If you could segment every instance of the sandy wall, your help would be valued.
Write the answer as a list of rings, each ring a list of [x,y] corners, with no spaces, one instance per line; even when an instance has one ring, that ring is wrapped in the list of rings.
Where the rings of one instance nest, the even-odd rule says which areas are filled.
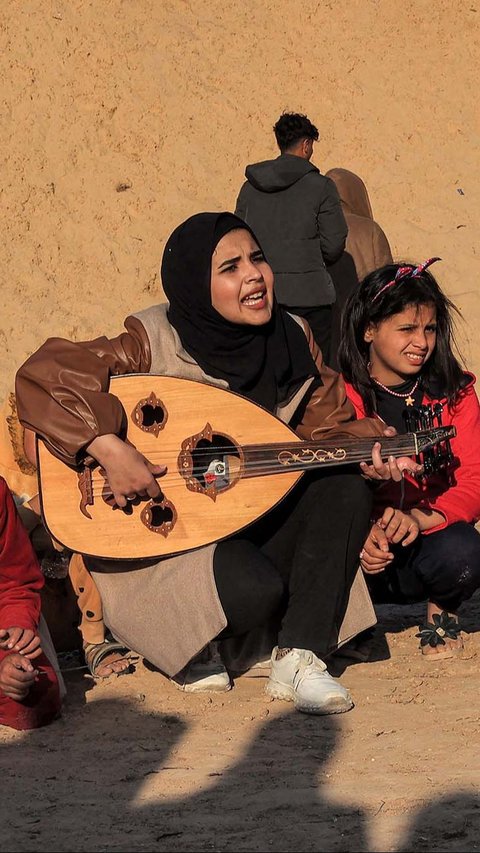
[[[296,0],[206,0],[202,3],[161,0],[30,0],[3,0],[0,11],[1,149],[3,162],[0,195],[3,235],[0,267],[2,300],[0,398],[11,385],[17,365],[50,334],[81,339],[119,332],[125,315],[162,298],[157,272],[165,240],[177,222],[196,211],[233,208],[246,163],[276,155],[271,127],[283,109],[306,112],[322,131],[313,159],[322,170],[339,165],[360,173],[369,187],[375,216],[388,234],[395,256],[416,259],[439,254],[444,260],[434,271],[467,318],[461,333],[462,347],[473,369],[480,370],[479,242],[478,238],[480,133],[476,93],[479,46],[480,1],[466,0],[354,0],[301,3]]]

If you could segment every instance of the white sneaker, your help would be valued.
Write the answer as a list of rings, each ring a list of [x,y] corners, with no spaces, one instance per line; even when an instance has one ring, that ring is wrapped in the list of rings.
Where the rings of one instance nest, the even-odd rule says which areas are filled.
[[[225,667],[217,654],[212,659],[212,651],[209,646],[207,649],[195,658],[182,670],[170,679],[172,683],[184,692],[224,692],[231,689],[232,683],[229,675]]]
[[[313,714],[327,714],[340,713],[350,710],[354,703],[348,691],[328,673],[325,663],[309,650],[295,648],[278,660],[276,658],[278,647],[274,647],[271,662],[271,674],[265,690],[271,697],[294,702],[295,708],[301,712]]]

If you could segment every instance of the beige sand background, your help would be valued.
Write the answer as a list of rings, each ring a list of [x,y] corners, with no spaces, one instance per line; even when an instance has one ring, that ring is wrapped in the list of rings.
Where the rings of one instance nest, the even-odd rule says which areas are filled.
[[[50,334],[82,339],[120,331],[124,315],[162,298],[157,272],[165,240],[181,219],[197,211],[233,208],[246,163],[276,155],[271,127],[283,109],[306,112],[322,131],[313,159],[323,170],[340,165],[361,174],[368,186],[376,218],[385,229],[397,258],[421,259],[436,254],[444,259],[434,272],[465,315],[459,341],[472,369],[480,370],[479,224],[480,128],[477,106],[480,0],[309,0],[188,1],[182,0],[3,0],[0,11],[1,120],[0,124],[2,237],[0,270],[2,294],[0,399],[12,385],[15,367]],[[355,693],[357,709],[341,718],[308,719],[262,697],[263,680],[242,678],[228,697],[185,697],[141,664],[133,676],[92,687],[78,672],[68,676],[69,696],[63,721],[29,736],[1,732],[4,845],[8,850],[345,850],[478,849],[478,634],[472,633],[463,660],[427,666],[416,653],[415,626],[421,612],[381,612],[376,662],[348,668],[343,678]],[[466,607],[467,627],[479,629],[479,606]]]

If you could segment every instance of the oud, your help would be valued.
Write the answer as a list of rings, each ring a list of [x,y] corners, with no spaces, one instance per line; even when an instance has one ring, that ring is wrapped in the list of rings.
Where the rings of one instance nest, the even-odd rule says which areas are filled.
[[[193,549],[225,538],[242,529],[270,510],[287,494],[306,471],[321,468],[326,469],[370,460],[373,445],[379,438],[338,437],[304,442],[286,425],[268,411],[235,393],[191,380],[146,374],[112,377],[109,391],[120,399],[128,419],[127,439],[153,463],[167,465],[167,473],[157,480],[162,492],[160,498],[136,498],[124,510],[112,505],[110,488],[103,468],[85,466],[80,470],[66,465],[51,454],[41,439],[37,438],[40,497],[44,523],[53,538],[74,552],[105,558],[134,559],[166,556]],[[413,455],[421,458],[422,452],[455,436],[455,428],[448,425],[381,439],[383,457]]]

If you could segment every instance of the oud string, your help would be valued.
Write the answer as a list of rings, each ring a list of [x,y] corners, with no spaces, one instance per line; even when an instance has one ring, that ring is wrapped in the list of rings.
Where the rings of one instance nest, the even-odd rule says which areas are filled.
[[[323,466],[333,467],[366,461],[366,453],[358,451],[352,452],[345,458],[328,457],[324,459],[316,459],[312,449],[313,457],[311,463],[295,457],[296,453],[289,444],[285,449],[292,454],[292,461],[287,464],[283,464],[276,459],[268,461],[263,459],[242,461],[239,456],[240,473],[239,478],[257,477],[292,472],[313,470]],[[201,456],[200,462],[194,463],[193,470],[191,463],[184,473],[178,472],[175,464],[175,473],[168,474],[168,467],[165,475],[155,475],[160,489],[165,476],[165,485],[172,486],[185,484],[187,479],[195,479],[208,471],[205,463],[205,456],[210,456],[214,459],[222,455],[228,455],[225,448],[213,448],[208,454],[200,450],[195,451]],[[91,472],[92,485],[91,492],[93,497],[101,496],[105,497],[112,493],[108,491],[109,482],[96,469]],[[389,447],[388,456],[402,455],[408,451],[413,452],[415,447],[410,443],[402,442],[402,444]],[[149,454],[149,461],[158,454]],[[337,446],[332,452],[344,449]],[[323,447],[316,452],[322,452],[326,449]],[[162,458],[162,452],[157,455]]]

